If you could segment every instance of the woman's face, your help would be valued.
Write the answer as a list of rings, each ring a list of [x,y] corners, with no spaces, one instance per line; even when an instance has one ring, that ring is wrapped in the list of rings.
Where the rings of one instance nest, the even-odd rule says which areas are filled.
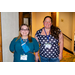
[[[46,18],[44,22],[44,27],[48,29],[51,27],[52,23],[50,18]]]
[[[22,36],[28,36],[29,32],[28,27],[26,26],[22,26],[20,32]]]

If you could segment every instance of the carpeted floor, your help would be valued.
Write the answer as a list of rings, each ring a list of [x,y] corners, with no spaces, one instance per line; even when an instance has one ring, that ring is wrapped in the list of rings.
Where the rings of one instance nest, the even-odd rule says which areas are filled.
[[[75,62],[75,55],[72,54],[64,50],[63,51],[63,59],[59,62]]]

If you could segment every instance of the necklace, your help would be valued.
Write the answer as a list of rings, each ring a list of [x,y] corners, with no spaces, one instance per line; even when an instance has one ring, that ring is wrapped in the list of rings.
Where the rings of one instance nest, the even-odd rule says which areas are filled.
[[[28,40],[29,39],[21,39],[20,37],[21,45],[22,43],[21,47],[23,44],[22,45],[23,41],[25,45],[26,43]],[[29,53],[34,54],[34,52],[28,51]],[[26,53],[24,51],[23,48],[22,49],[24,54]]]
[[[27,41],[27,39],[21,39],[26,43]]]

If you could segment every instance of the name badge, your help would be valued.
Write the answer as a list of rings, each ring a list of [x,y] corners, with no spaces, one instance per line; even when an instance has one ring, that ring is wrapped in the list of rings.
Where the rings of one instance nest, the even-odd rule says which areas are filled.
[[[27,60],[27,55],[23,54],[25,55],[21,55],[20,57],[20,60]]]
[[[51,48],[51,44],[45,44],[45,50],[46,48],[50,49]]]

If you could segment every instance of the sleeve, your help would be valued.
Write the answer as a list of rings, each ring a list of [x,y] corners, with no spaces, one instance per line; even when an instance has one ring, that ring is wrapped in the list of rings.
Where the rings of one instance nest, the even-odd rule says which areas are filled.
[[[35,35],[37,37],[38,41],[39,44],[40,42],[39,43],[40,34],[40,30],[38,30]]]
[[[61,31],[61,30],[57,27],[57,31],[59,35]]]
[[[34,38],[33,42],[34,46],[34,51],[37,52],[38,52],[39,48],[39,45],[36,39]]]
[[[62,32],[60,31],[62,30],[58,29],[59,32]]]
[[[39,32],[38,34],[39,31],[37,31],[35,35],[37,38],[38,36]]]
[[[11,42],[9,48],[11,52],[14,52],[15,50],[15,46],[16,38],[14,38]]]

